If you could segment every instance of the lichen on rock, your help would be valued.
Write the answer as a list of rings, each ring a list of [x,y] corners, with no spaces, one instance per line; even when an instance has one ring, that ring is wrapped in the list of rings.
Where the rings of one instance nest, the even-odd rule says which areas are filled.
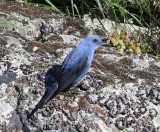
[[[106,48],[107,47],[100,48],[96,51],[93,62],[88,74],[85,77],[82,82],[74,86],[68,91],[60,93],[41,109],[38,110],[31,119],[27,120],[27,115],[35,106],[42,96],[45,90],[45,75],[49,69],[54,73],[53,68],[59,68],[67,54],[85,37],[90,34],[100,35],[105,36],[107,32],[111,32],[112,32],[114,23],[112,21],[104,19],[103,22],[107,28],[105,32],[95,18],[92,24],[91,19],[86,17],[82,20],[78,20],[74,18],[64,16],[60,14],[55,14],[49,10],[45,10],[38,6],[34,6],[29,4],[26,5],[22,3],[1,3],[0,6],[0,34],[0,52],[0,66],[0,107],[1,111],[0,116],[0,131],[62,131],[66,132],[70,131],[77,132],[75,131],[106,132],[117,132],[121,130],[132,131],[158,131],[160,122],[160,64],[156,57],[149,55],[129,53],[119,53],[114,47]]]

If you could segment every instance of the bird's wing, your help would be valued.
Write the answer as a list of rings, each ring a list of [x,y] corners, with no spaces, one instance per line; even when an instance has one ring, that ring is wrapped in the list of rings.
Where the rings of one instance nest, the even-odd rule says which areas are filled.
[[[76,53],[76,49],[73,49],[67,56],[64,60],[62,65],[61,66],[60,70],[58,71],[61,72],[62,72],[62,71],[66,65],[72,57],[74,54],[75,51]]]
[[[81,54],[73,54],[76,52],[74,51],[70,53],[67,57],[62,65],[61,70],[60,68],[60,73],[58,77],[58,80],[60,87],[59,91],[63,91],[63,90],[71,85],[73,85],[76,79],[79,78],[83,73],[84,75],[84,70],[85,70],[87,66],[88,68],[88,59],[87,55]],[[86,74],[86,71],[85,72]]]

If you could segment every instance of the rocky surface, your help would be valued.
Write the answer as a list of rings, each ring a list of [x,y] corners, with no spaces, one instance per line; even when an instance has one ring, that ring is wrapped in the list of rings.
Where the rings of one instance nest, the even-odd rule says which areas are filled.
[[[35,113],[34,117],[28,120],[26,116],[34,107],[43,95],[45,88],[44,81],[47,71],[50,73],[61,64],[63,60],[70,50],[78,44],[82,39],[88,35],[93,34],[104,36],[113,30],[114,21],[104,20],[106,31],[102,30],[100,24],[98,25],[96,20],[92,23],[90,19],[85,17],[83,21],[57,14],[49,10],[45,10],[37,6],[14,3],[1,3],[0,6],[0,98],[0,131],[7,132],[15,131],[34,132],[46,131],[57,132],[117,132],[122,130],[130,132],[136,131],[139,132],[160,132],[160,61],[153,56],[149,55],[137,55],[129,53],[120,53],[114,47],[109,48],[103,47],[98,49],[96,52],[92,67],[84,79],[77,86],[73,86],[69,91],[61,93],[54,98],[46,105]]]

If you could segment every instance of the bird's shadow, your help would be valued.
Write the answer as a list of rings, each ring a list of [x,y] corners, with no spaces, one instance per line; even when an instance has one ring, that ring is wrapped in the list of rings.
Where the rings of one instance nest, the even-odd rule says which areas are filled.
[[[51,86],[52,88],[52,86],[56,80],[58,75],[58,73],[61,67],[61,65],[55,65],[47,71],[45,75],[45,78],[44,83],[45,85],[45,89],[49,89]],[[69,87],[67,88],[66,88],[62,91],[60,92],[67,92],[68,91],[70,87]]]
[[[45,87],[46,89],[54,83],[56,79],[58,72],[60,69],[61,65],[55,65],[47,71],[45,75],[45,80],[44,81]]]

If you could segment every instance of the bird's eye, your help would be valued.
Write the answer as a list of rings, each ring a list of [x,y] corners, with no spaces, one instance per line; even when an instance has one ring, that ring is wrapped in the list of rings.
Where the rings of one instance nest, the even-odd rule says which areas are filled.
[[[93,42],[97,42],[97,39],[94,39]]]

